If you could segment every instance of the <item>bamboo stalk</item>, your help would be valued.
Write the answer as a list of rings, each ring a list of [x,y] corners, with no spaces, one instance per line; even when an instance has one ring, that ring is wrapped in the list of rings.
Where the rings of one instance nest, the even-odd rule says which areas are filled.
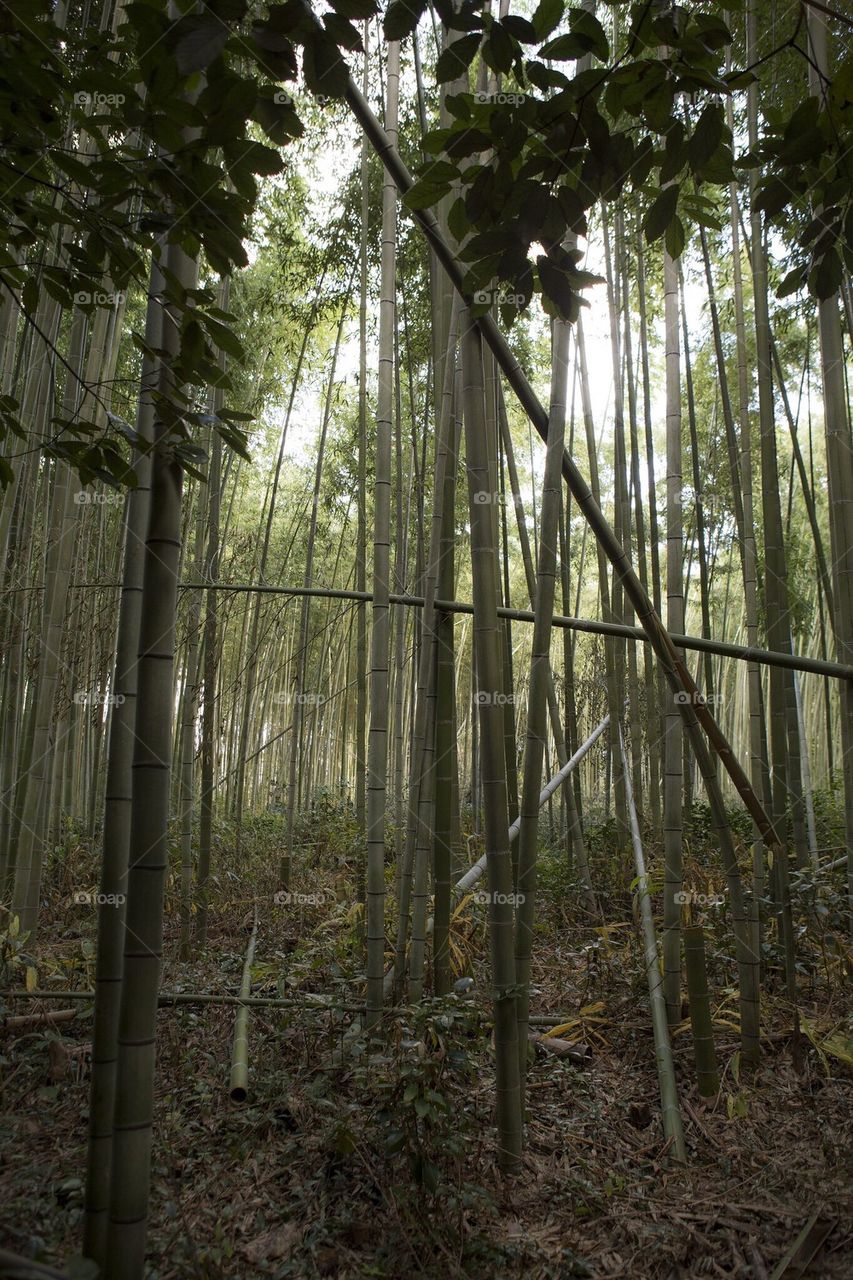
[[[229,1093],[232,1103],[243,1104],[248,1098],[248,1041],[249,1007],[245,1002],[250,995],[252,978],[251,971],[256,947],[258,928],[258,915],[256,910],[253,925],[246,952],[242,975],[240,995],[241,1003],[238,1008],[235,1021],[230,1074]]]
[[[621,725],[617,724],[616,729],[623,765],[636,873],[636,889],[643,934],[646,973],[650,999],[664,1133],[672,1142],[677,1160],[686,1161],[686,1151],[669,1032],[652,910],[643,850]]]
[[[701,924],[683,924],[682,931],[684,950],[684,963],[699,1093],[703,1096],[713,1096],[717,1091],[719,1082],[708,989],[704,937],[704,931]]]

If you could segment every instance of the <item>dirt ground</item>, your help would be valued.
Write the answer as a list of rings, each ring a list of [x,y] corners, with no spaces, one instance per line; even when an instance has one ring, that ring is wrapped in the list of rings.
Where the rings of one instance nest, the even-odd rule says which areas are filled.
[[[419,1013],[389,1016],[389,1035],[374,1045],[344,1040],[353,1015],[321,1009],[256,1009],[251,1014],[251,1084],[248,1104],[236,1108],[227,1098],[234,1007],[177,1005],[160,1010],[150,1236],[150,1280],[274,1277],[592,1277],[596,1280],[803,1276],[840,1280],[852,1274],[851,1072],[839,1059],[792,1035],[790,1012],[772,998],[764,1005],[764,1062],[751,1077],[740,1069],[730,995],[717,1004],[715,1014],[721,1085],[715,1098],[700,1101],[694,1086],[688,1022],[673,1035],[689,1161],[674,1162],[663,1139],[649,1015],[635,932],[629,920],[605,933],[583,929],[557,912],[539,924],[534,1010],[571,1015],[566,1037],[592,1047],[587,1066],[536,1051],[529,1062],[527,1146],[519,1176],[504,1181],[495,1171],[492,1063],[480,918],[457,929],[456,961],[476,974],[473,998],[428,1002]],[[64,1266],[80,1249],[89,1079],[87,1052],[92,1006],[81,1001],[76,1019],[58,1026],[2,1034],[0,1245],[21,1254]],[[296,918],[271,912],[260,931],[252,993],[299,997],[318,992],[345,1002],[358,997],[351,921],[344,909],[326,904]],[[238,985],[249,917],[231,905],[213,916],[209,952],[187,965],[167,960],[164,990],[233,992]],[[39,985],[89,987],[92,954],[84,926],[57,941],[49,925],[41,933]],[[831,984],[812,983],[800,1006],[805,1023],[818,1040],[842,1021],[841,997]],[[30,1012],[33,1003],[7,1001],[7,1014]]]

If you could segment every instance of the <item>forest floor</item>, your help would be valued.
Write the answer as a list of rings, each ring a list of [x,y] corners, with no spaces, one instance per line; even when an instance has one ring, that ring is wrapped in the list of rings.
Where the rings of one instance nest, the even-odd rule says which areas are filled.
[[[764,1057],[757,1072],[741,1071],[726,950],[712,953],[720,1092],[701,1100],[694,1086],[689,1021],[673,1037],[689,1158],[685,1167],[670,1159],[662,1136],[653,1045],[638,939],[626,897],[611,900],[608,926],[591,927],[563,904],[575,901],[554,858],[543,865],[542,910],[535,950],[535,1012],[569,1015],[566,1037],[590,1045],[593,1057],[585,1066],[538,1051],[529,1064],[527,1146],[519,1176],[505,1182],[495,1173],[494,1074],[489,1039],[484,908],[470,904],[456,916],[453,941],[456,967],[476,978],[471,1000],[453,996],[389,1015],[383,1041],[344,1040],[353,1014],[311,1007],[251,1011],[250,1094],[246,1106],[233,1106],[227,1096],[234,1006],[167,1005],[159,1013],[149,1280],[250,1280],[254,1277],[413,1277],[646,1278],[810,1276],[838,1280],[851,1274],[853,1230],[851,1087],[853,1073],[831,1050],[845,1017],[840,963],[804,964],[799,1007],[807,1035],[794,1038],[790,1010],[772,995],[764,1004]],[[86,1058],[92,1007],[84,1001],[71,1022],[5,1034],[0,1044],[0,1246],[66,1267],[80,1247],[89,1075]],[[324,901],[286,907],[263,895],[252,993],[355,1001],[360,995],[354,913],[341,898],[341,875],[315,867],[295,889]],[[221,882],[205,954],[179,963],[177,910],[168,918],[164,991],[236,992],[253,913],[235,878]],[[64,908],[58,890],[33,953],[39,987],[90,987],[95,911]],[[31,1012],[32,1004],[18,999],[5,1012]],[[792,1254],[792,1246],[811,1224],[807,1242]]]

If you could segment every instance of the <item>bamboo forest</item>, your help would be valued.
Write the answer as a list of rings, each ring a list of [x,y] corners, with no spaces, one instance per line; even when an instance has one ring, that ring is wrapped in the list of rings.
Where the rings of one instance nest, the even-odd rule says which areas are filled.
[[[853,1272],[853,942],[853,15],[839,0],[0,0],[0,1276],[16,1280],[252,1280],[256,1278],[612,1280],[842,1280]]]

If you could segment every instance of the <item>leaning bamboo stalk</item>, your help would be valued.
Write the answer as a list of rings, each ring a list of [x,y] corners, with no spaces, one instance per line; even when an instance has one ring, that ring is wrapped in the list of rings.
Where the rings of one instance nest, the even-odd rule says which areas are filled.
[[[232,1051],[229,1090],[229,1095],[232,1103],[243,1104],[248,1098],[248,1043],[249,1005],[241,1003],[236,1012]],[[252,929],[244,961],[240,993],[240,1000],[245,1002],[251,993],[252,972],[258,929],[258,915],[256,909]]]
[[[549,781],[539,794],[539,807],[541,808],[567,780],[579,764],[610,724],[609,713],[596,728],[590,736],[578,749],[570,759]],[[487,866],[487,859],[485,854],[454,884],[454,893],[461,894],[467,891],[480,879]],[[508,839],[511,844],[518,839],[520,828],[520,818],[516,820],[508,829]]]
[[[610,723],[609,714],[604,719],[561,769],[551,778],[539,794],[539,804],[540,810],[561,786],[565,783]],[[457,901],[480,880],[487,868],[487,856],[485,852],[454,884],[452,890],[452,901]],[[520,817],[508,827],[508,841],[511,846],[517,841],[520,829]],[[392,967],[385,974],[384,982],[386,995],[395,972]],[[426,922],[426,935],[431,936],[434,926],[434,920],[430,917]]]
[[[701,696],[624,551],[574,461],[564,453],[563,473],[571,492],[617,573],[621,576],[645,632],[664,669],[665,676],[673,692],[688,694],[680,706],[708,791],[714,823],[720,837],[727,867],[734,873],[736,861],[725,809],[710,754],[699,729],[705,729],[712,750],[718,754],[743,802],[773,847],[780,844],[775,827]],[[541,437],[547,441],[548,416],[494,319],[487,312],[474,322],[520,402]],[[413,187],[413,179],[370,107],[347,73],[344,97],[403,196]],[[426,235],[440,263],[463,300],[466,296],[462,269],[446,243],[434,215],[427,210],[411,210],[412,216]],[[317,27],[320,22],[306,6],[305,18]]]
[[[623,766],[636,873],[636,889],[642,927],[646,973],[650,999],[658,1078],[661,1098],[664,1135],[672,1142],[675,1155],[681,1161],[686,1160],[686,1150],[670,1041],[666,1006],[659,964],[659,958],[643,851],[630,774],[621,727],[618,723],[616,729]]]

